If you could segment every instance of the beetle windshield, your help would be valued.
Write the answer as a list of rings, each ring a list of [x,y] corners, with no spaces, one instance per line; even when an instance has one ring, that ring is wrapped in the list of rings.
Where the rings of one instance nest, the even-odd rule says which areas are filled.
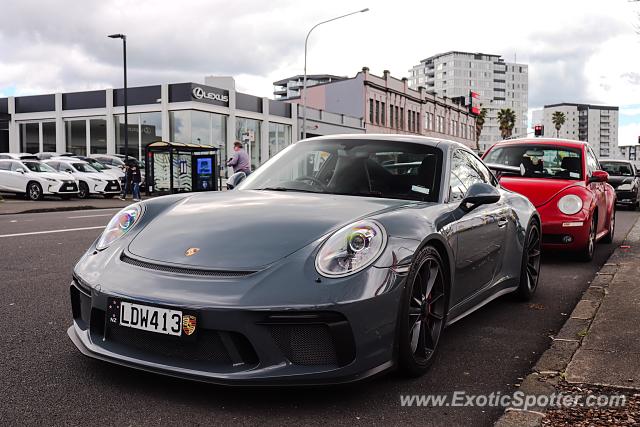
[[[616,176],[625,176],[629,177],[634,175],[630,164],[619,162],[599,162],[603,170],[609,173],[609,175]]]
[[[514,144],[496,147],[490,151],[484,160],[488,164],[504,165],[517,167],[522,171],[518,175],[535,178],[549,178],[581,180],[583,175],[583,166],[581,149],[558,146],[550,146],[534,144]]]
[[[288,147],[257,170],[237,187],[241,190],[258,190],[295,191],[430,201],[437,201],[438,197],[442,164],[442,153],[440,149],[427,145],[397,141],[351,139],[343,140],[324,139],[304,141]]]

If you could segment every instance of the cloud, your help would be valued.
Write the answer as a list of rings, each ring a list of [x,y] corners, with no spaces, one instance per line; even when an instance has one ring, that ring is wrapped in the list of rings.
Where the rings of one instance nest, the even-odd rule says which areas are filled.
[[[638,139],[640,136],[640,121],[638,122],[620,126],[618,134],[619,136],[619,146],[632,145],[638,144]]]

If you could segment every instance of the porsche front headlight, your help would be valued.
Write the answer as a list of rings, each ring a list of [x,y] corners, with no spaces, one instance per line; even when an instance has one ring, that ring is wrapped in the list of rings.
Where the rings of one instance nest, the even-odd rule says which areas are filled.
[[[108,247],[114,242],[122,237],[131,230],[140,219],[144,211],[141,204],[133,204],[123,209],[112,218],[101,235],[96,245],[96,249],[101,250],[105,249]]]
[[[570,194],[571,195],[566,195],[561,198],[558,202],[558,207],[561,212],[567,215],[572,215],[578,213],[582,209],[583,205],[582,199],[576,195]]]
[[[372,264],[380,255],[386,246],[387,236],[385,231],[381,224],[372,220],[363,220],[349,225],[335,232],[322,246],[316,257],[315,264],[317,272],[325,277],[334,278],[347,276],[362,270]]]

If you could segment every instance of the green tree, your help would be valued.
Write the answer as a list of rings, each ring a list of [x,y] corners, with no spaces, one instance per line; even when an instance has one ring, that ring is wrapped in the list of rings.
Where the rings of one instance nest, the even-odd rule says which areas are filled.
[[[486,118],[487,113],[487,109],[483,107],[476,118],[475,127],[475,139],[476,147],[475,145],[476,150],[479,150],[479,143],[480,137]]]
[[[514,111],[509,108],[501,109],[498,113],[498,121],[502,139],[506,139],[512,136],[513,129],[515,125],[516,119],[516,115]]]
[[[566,121],[566,117],[564,113],[559,111],[555,111],[552,116],[552,123],[554,124],[556,131],[556,137],[559,137],[559,132],[562,126],[565,122]]]

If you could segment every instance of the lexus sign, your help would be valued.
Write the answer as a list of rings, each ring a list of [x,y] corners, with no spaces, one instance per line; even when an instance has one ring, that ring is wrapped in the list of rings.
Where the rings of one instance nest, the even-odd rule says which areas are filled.
[[[229,96],[228,91],[216,88],[205,86],[199,86],[193,85],[191,93],[193,99],[197,101],[202,102],[218,105],[224,106],[228,106],[229,100]]]

